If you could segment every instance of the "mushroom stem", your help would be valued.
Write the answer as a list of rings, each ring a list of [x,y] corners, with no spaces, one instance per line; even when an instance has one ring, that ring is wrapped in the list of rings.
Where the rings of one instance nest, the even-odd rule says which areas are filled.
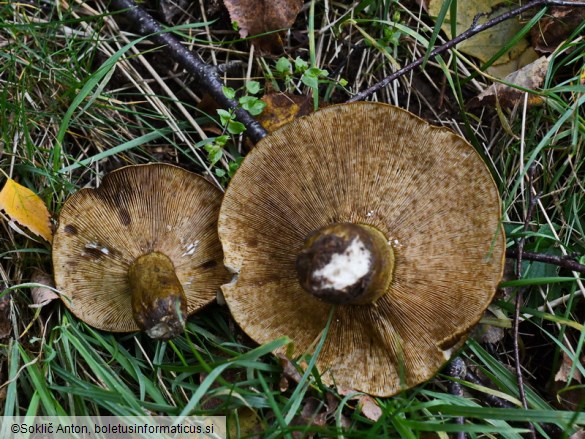
[[[176,275],[174,265],[167,256],[161,253],[154,252],[138,257],[130,267],[128,272],[130,289],[132,297],[132,310],[134,319],[140,328],[146,332],[151,338],[164,340],[172,338],[183,332],[187,310],[187,300],[180,282]]]
[[[392,248],[384,234],[376,228],[368,224],[336,223],[320,228],[308,236],[297,258],[296,265],[299,282],[304,289],[318,298],[334,304],[345,304],[360,305],[374,303],[386,293],[392,280],[394,261],[394,254]]]

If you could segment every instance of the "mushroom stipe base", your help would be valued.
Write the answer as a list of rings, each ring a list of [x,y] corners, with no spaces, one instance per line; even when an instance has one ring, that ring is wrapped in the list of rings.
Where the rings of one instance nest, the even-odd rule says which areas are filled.
[[[157,339],[171,339],[184,331],[185,319],[187,315],[187,300],[180,282],[176,275],[172,261],[164,253],[152,252],[136,259],[129,269],[128,273],[130,289],[132,297],[132,310],[134,319],[140,328],[146,332],[150,337]]]
[[[304,289],[318,298],[333,304],[343,304],[362,305],[374,303],[387,292],[392,279],[394,260],[393,250],[384,234],[373,226],[365,224],[335,223],[318,229],[308,236],[302,249],[297,258],[296,266],[299,282]]]

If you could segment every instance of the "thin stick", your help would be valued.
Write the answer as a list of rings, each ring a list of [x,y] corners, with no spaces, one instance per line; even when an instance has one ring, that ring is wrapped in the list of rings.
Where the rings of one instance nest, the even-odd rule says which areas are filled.
[[[248,135],[253,142],[257,142],[267,134],[266,130],[245,110],[241,108],[235,100],[227,98],[222,90],[223,84],[218,73],[217,69],[203,62],[192,52],[185,48],[178,38],[166,31],[154,18],[141,8],[132,0],[111,0],[111,7],[119,10],[123,10],[129,20],[136,25],[142,35],[151,35],[151,40],[160,45],[166,46],[166,53],[170,58],[178,63],[201,83],[219,105],[224,108],[233,109],[237,119],[246,126]]]
[[[417,59],[411,63],[391,74],[378,83],[359,93],[350,98],[347,102],[351,102],[363,100],[386,86],[391,82],[409,72],[423,63],[428,59],[432,59],[438,55],[443,53],[457,45],[459,43],[477,34],[502,22],[519,15],[529,9],[539,6],[585,6],[585,2],[558,1],[554,0],[535,0],[513,10],[509,11],[482,24],[473,23],[471,27],[453,39],[438,47],[432,50],[429,55],[425,55]]]
[[[517,408],[517,406],[508,401],[496,396],[489,393],[483,393],[482,391],[480,398],[489,404],[490,406],[498,408]],[[464,380],[483,387],[493,387],[492,385],[488,385],[481,381],[478,376],[473,373],[469,368],[466,368],[464,376]]]
[[[522,259],[537,262],[541,262],[556,265],[560,267],[585,274],[585,265],[576,261],[569,256],[560,256],[522,251]],[[518,258],[519,254],[519,249],[508,249],[506,252],[506,256],[510,258]]]

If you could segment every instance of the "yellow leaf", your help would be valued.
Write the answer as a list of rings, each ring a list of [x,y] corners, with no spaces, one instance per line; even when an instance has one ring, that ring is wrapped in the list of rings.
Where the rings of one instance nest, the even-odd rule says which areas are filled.
[[[52,241],[52,233],[50,223],[50,215],[43,201],[33,192],[29,189],[8,178],[3,188],[0,192],[0,208],[8,217],[12,221],[26,227],[32,232],[50,242]]]
[[[263,127],[270,133],[284,125],[291,122],[296,118],[309,114],[312,110],[312,98],[309,96],[302,96],[285,93],[270,93],[261,97],[262,101],[266,103],[266,107],[262,113],[257,118]]]

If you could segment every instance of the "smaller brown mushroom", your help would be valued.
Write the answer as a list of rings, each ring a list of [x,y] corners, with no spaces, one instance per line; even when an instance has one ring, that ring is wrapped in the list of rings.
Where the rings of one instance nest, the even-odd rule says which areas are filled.
[[[163,164],[126,166],[107,175],[98,189],[82,189],[67,200],[60,213],[59,225],[54,237],[53,250],[54,275],[57,288],[62,292],[65,305],[78,317],[94,327],[115,332],[142,330],[154,339],[169,339],[183,332],[186,317],[215,299],[219,286],[230,277],[222,264],[222,253],[216,230],[217,217],[221,200],[221,192],[202,177],[175,166]]]

